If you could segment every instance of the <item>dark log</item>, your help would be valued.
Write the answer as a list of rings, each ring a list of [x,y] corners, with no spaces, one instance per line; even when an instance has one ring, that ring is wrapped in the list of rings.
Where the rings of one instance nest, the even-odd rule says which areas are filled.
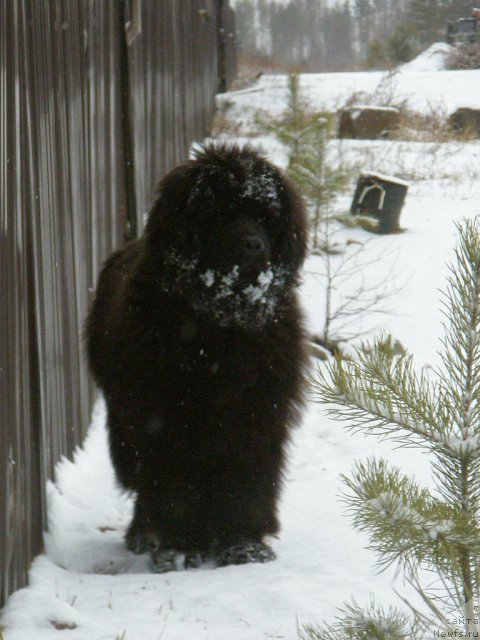
[[[463,135],[472,135],[479,139],[480,135],[480,109],[477,108],[461,107],[449,116],[449,125],[455,133]]]
[[[398,109],[391,107],[386,107],[363,105],[356,105],[343,110],[340,114],[338,133],[338,138],[378,139],[391,137],[392,133],[398,128],[400,121],[400,113]]]

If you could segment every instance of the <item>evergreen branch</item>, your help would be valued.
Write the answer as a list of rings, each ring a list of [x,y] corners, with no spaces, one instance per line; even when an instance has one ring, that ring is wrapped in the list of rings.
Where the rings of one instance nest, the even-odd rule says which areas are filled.
[[[398,469],[391,468],[382,460],[369,459],[365,464],[357,463],[354,469],[352,478],[341,477],[350,492],[343,497],[353,518],[353,524],[357,529],[367,532],[371,542],[370,546],[379,556],[379,568],[384,569],[396,562],[404,565],[412,576],[420,563],[426,563],[443,572],[453,564],[460,539],[454,510],[444,503],[432,496],[427,489],[421,489],[410,479],[402,475]]]
[[[326,411],[335,419],[352,421],[351,430],[364,430],[385,437],[389,437],[403,444],[424,446],[427,441],[435,448],[436,453],[442,453],[456,459],[478,460],[480,466],[480,431],[460,433],[454,421],[455,414],[452,410],[452,394],[445,379],[432,385],[423,373],[418,376],[414,371],[411,355],[395,359],[394,352],[384,345],[391,344],[391,339],[379,338],[370,351],[356,350],[356,360],[350,361],[337,360],[318,370],[318,379],[312,383],[317,401],[330,405]],[[395,426],[406,432],[402,433]]]
[[[419,379],[413,370],[411,357],[403,357],[396,360],[391,347],[391,338],[377,340],[372,350],[368,352],[357,350],[356,355],[358,360],[346,361],[338,360],[334,363],[327,363],[325,370],[319,367],[317,380],[312,383],[316,399],[320,402],[330,405],[327,410],[334,419],[352,421],[349,429],[362,430],[385,437],[387,436],[408,445],[429,443],[436,446],[444,442],[438,423],[433,395],[423,373]],[[395,425],[404,431],[396,429]]]
[[[405,640],[412,639],[415,634],[415,623],[403,612],[391,607],[386,612],[383,607],[376,605],[372,597],[370,604],[363,609],[354,599],[351,603],[345,603],[344,608],[339,610],[336,623],[332,625],[317,626],[309,625],[304,627],[299,636],[299,640]]]
[[[443,500],[455,508],[461,507],[463,511],[463,519],[465,523],[465,534],[471,533],[479,527],[480,511],[480,458],[476,449],[473,455],[455,457],[446,452],[440,450],[436,452],[436,459],[432,461],[432,469],[437,489]],[[469,490],[465,493],[465,482]],[[464,482],[459,481],[463,476]]]
[[[453,631],[457,630],[446,622],[447,617],[445,615],[437,606],[434,599],[422,589],[418,581],[419,580],[412,580],[407,578],[407,582],[414,588],[433,615],[434,619],[422,612],[416,607],[405,597],[398,593],[398,592],[394,587],[393,589],[396,594],[412,612],[417,623],[419,631],[431,630],[436,625],[442,630],[449,631]]]
[[[431,629],[434,624],[439,631],[444,631],[447,635],[441,637],[474,637],[476,636],[458,635],[458,633],[479,632],[478,615],[473,609],[471,602],[465,604],[463,590],[458,582],[454,584],[448,584],[444,578],[440,576],[444,594],[448,594],[449,600],[447,610],[442,611],[437,604],[446,605],[446,598],[433,595],[425,590],[416,578],[412,580],[407,577],[407,582],[412,586],[434,616],[435,620],[429,619],[426,615],[421,613],[411,604],[409,600],[401,596],[393,589],[400,598],[412,611],[415,617],[424,628],[424,630]],[[475,600],[478,600],[478,592]]]
[[[480,270],[480,227],[477,220],[467,220],[463,226],[457,225],[460,235],[460,240],[455,251],[456,262],[449,267],[450,275],[444,302],[444,313],[447,318],[441,356],[444,365],[443,380],[448,380],[449,403],[457,427],[458,439],[471,444],[468,449],[480,449]]]

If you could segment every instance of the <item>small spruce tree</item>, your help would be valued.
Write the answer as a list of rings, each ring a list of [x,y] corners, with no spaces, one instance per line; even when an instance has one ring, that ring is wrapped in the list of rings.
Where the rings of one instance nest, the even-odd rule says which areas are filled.
[[[407,638],[425,638],[418,629],[431,631],[434,626],[444,631],[456,631],[456,637],[477,637],[480,630],[476,605],[480,596],[480,223],[475,219],[458,226],[460,236],[444,299],[445,329],[440,369],[435,370],[431,380],[424,372],[416,373],[410,355],[396,356],[389,341],[379,340],[371,350],[361,349],[353,360],[337,360],[320,371],[314,386],[319,402],[328,404],[328,410],[334,418],[347,421],[348,428],[396,441],[401,446],[418,446],[430,452],[431,468],[435,487],[433,491],[422,487],[383,460],[371,459],[356,465],[351,478],[343,478],[348,490],[345,499],[353,517],[354,527],[369,534],[371,548],[377,552],[379,568],[385,568],[393,564],[404,571],[428,607],[426,615],[413,607],[413,628],[394,610],[386,613],[374,608],[364,612],[355,604],[343,611],[337,623],[329,628],[304,628],[302,639],[325,640],[376,638],[380,640]],[[420,566],[435,573],[442,588],[431,593],[419,583],[418,572]],[[457,612],[456,622],[446,622],[452,611]]]
[[[392,63],[395,64],[405,63],[411,60],[415,56],[414,36],[410,26],[405,23],[400,23],[400,24],[390,37],[387,44],[387,49],[389,57]]]
[[[289,154],[289,164],[294,163],[300,154],[305,143],[305,139],[307,135],[307,131],[310,125],[311,115],[308,104],[301,92],[299,75],[295,72],[288,75],[287,94],[287,105],[281,117],[273,120],[261,112],[257,113],[256,122],[263,131],[275,135],[281,143],[287,147]]]
[[[312,229],[313,247],[317,248],[320,236],[320,226],[327,216],[327,208],[337,194],[348,186],[349,171],[346,166],[328,161],[328,147],[331,118],[330,114],[312,111],[301,91],[299,74],[293,73],[288,76],[287,106],[281,118],[271,121],[257,114],[257,124],[265,131],[273,134],[288,148],[289,160],[287,173],[298,185],[310,206]]]
[[[302,144],[297,153],[291,156],[288,170],[288,174],[298,185],[310,205],[312,213],[311,220],[313,249],[319,248],[322,221],[328,226],[329,206],[339,192],[345,189],[348,183],[348,172],[342,167],[333,166],[327,161],[330,120],[321,113],[311,118],[309,125],[305,127]],[[328,228],[323,235],[328,239]]]

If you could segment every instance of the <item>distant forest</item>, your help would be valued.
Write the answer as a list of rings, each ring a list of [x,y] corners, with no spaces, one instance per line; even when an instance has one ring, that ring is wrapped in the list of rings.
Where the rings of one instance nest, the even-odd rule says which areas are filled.
[[[310,71],[333,71],[381,68],[388,68],[399,63],[408,61],[433,42],[445,41],[446,21],[471,16],[471,9],[480,4],[480,0],[347,0],[334,4],[320,0],[291,0],[286,5],[270,0],[237,0],[235,4],[237,29],[241,53],[245,61],[261,61],[264,67]]]

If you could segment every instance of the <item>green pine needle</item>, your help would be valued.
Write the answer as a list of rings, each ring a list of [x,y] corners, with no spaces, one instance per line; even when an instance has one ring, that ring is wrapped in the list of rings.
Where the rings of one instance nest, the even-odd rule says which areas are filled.
[[[406,640],[411,637],[414,630],[412,622],[406,614],[394,608],[385,609],[377,605],[372,599],[369,605],[363,609],[354,599],[351,603],[345,603],[343,609],[339,609],[336,623],[332,625],[319,626],[307,625],[300,631],[299,640]]]

